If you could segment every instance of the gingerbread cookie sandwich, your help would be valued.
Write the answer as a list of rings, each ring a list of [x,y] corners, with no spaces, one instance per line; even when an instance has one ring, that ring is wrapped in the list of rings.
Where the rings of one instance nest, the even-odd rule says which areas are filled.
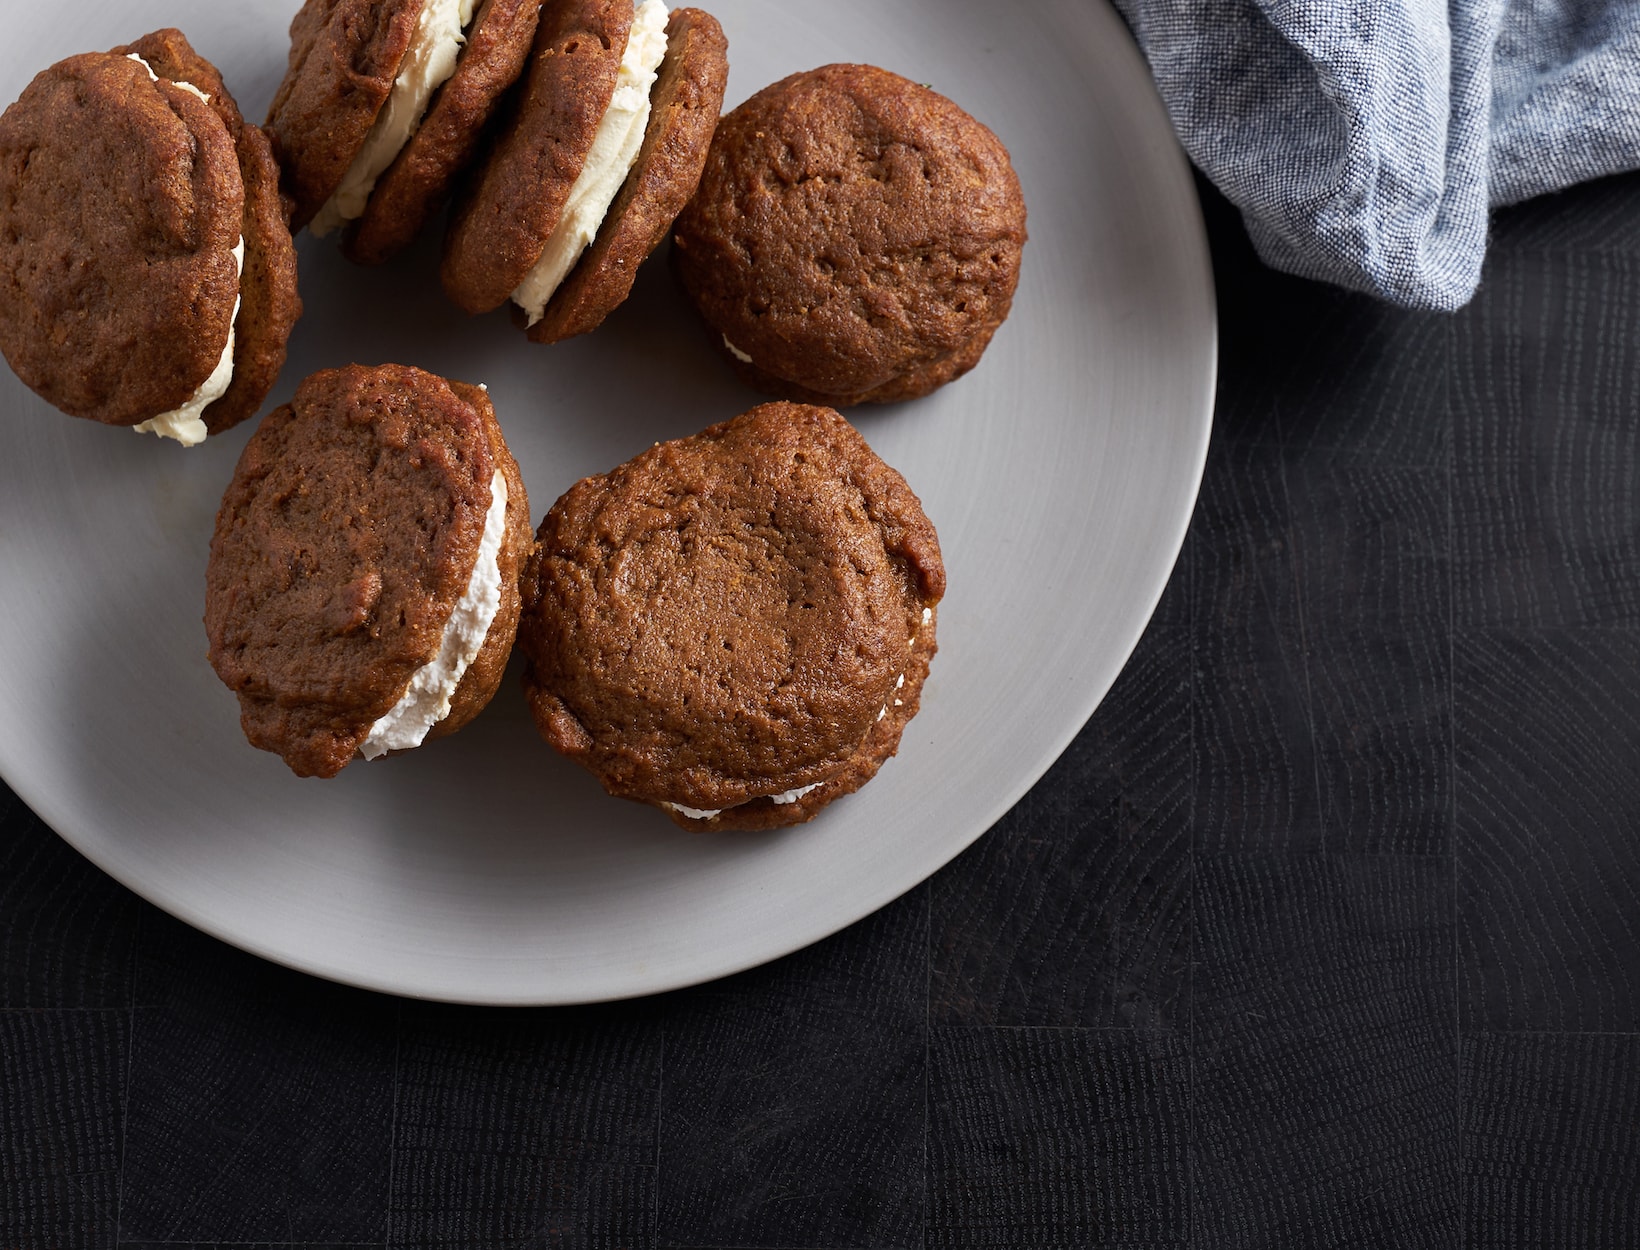
[[[47,401],[70,415],[158,434],[192,446],[256,413],[282,367],[288,338],[301,310],[287,211],[267,138],[243,119],[216,69],[169,28],[112,51],[71,57],[40,73],[0,119],[0,348],[20,378]]]
[[[442,202],[457,174],[468,163],[492,114],[521,71],[532,43],[542,0],[307,0],[292,22],[289,67],[271,105],[266,123],[295,205],[294,223],[322,236],[344,227],[343,252],[363,264],[381,263],[407,246]]]
[[[916,399],[972,369],[1011,308],[1026,234],[1026,207],[1006,150],[994,134],[947,98],[887,71],[866,65],[832,65],[786,78],[757,93],[722,120],[697,192],[674,226],[674,269],[708,327],[714,343],[748,385],[786,398],[838,406]]]
[[[593,330],[629,294],[638,266],[662,240],[697,184],[720,110],[728,72],[726,40],[717,21],[699,9],[677,9],[669,15],[660,0],[644,0],[634,11],[631,0],[558,0],[543,15],[532,59],[512,114],[456,208],[446,240],[442,279],[449,298],[472,314],[489,311],[511,299],[532,341],[551,342]]]
[[[658,445],[607,474],[581,481],[556,502],[542,523],[522,580],[524,688],[538,727],[551,746],[587,767],[611,794],[660,807],[678,824],[691,829],[765,829],[800,823],[867,782],[896,751],[903,729],[916,710],[935,645],[935,611],[946,584],[937,537],[911,489],[834,410],[775,402],[686,438]]]
[[[357,757],[372,759],[454,731],[476,716],[495,694],[511,651],[519,616],[518,575],[533,545],[526,492],[485,390],[404,366],[353,366],[316,373],[301,384],[291,403],[268,415],[247,444],[219,509],[208,563],[205,620],[213,668],[239,699],[242,727],[252,745],[279,754],[297,775],[331,777]]]

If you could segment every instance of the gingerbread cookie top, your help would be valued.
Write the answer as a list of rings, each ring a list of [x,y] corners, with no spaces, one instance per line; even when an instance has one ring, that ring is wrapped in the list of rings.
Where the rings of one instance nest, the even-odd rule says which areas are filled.
[[[989,130],[945,97],[885,70],[863,65],[832,65],[786,78],[757,93],[720,122],[697,194],[675,224],[676,271],[712,330],[749,380],[784,393],[838,404],[905,399],[925,393],[971,365],[1011,307],[1025,235],[1025,206],[1004,146]]]
[[[216,369],[230,334],[239,285],[235,249],[241,238],[244,192],[234,142],[221,118],[199,95],[164,78],[156,80],[142,64],[121,54],[93,53],[68,58],[38,75],[0,119],[0,349],[24,382],[61,411],[115,425],[135,425],[185,404]]]
[[[375,723],[399,701],[412,675],[438,654],[444,629],[476,566],[497,466],[483,415],[442,379],[410,367],[350,367],[317,373],[303,382],[290,404],[268,415],[247,444],[218,513],[208,569],[206,622],[212,665],[240,698],[243,725],[252,743],[277,752],[301,775],[331,776],[349,761]]]
[[[581,481],[556,503],[538,531],[538,552],[525,568],[520,639],[529,661],[525,682],[538,725],[553,746],[588,766],[612,794],[703,810],[722,809],[821,782],[847,767],[891,700],[925,610],[943,594],[944,572],[934,531],[903,479],[874,455],[853,428],[829,409],[771,403],[694,436],[659,445],[606,475]]]
[[[675,824],[690,830],[735,831],[768,830],[803,823],[812,819],[831,803],[861,788],[897,753],[904,730],[919,709],[922,690],[936,649],[936,610],[929,606],[910,641],[902,672],[863,742],[847,762],[823,780],[744,802],[725,809],[696,809],[676,803],[660,803]]]

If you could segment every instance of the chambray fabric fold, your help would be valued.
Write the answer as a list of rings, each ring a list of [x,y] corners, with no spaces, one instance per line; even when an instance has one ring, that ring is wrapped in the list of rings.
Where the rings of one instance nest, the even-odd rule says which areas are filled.
[[[1452,310],[1466,303],[1479,281],[1490,210],[1595,177],[1640,168],[1640,0],[1606,4],[1572,0],[1114,0],[1147,57],[1167,109],[1189,157],[1241,211],[1260,256],[1278,269],[1364,291],[1405,307]]]

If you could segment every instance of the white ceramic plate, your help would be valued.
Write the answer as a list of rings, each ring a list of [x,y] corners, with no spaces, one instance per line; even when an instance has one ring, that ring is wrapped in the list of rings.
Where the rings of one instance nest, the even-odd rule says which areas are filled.
[[[730,106],[782,75],[834,61],[871,61],[933,85],[991,126],[1009,147],[1027,195],[1030,236],[1016,308],[976,372],[922,402],[850,414],[877,451],[908,478],[940,532],[951,584],[922,711],[875,782],[804,827],[763,835],[687,835],[653,810],[614,800],[538,741],[514,678],[471,728],[407,756],[350,767],[333,782],[301,781],[240,738],[236,703],[205,662],[203,573],[214,512],[250,426],[192,450],[57,415],[3,370],[0,404],[0,772],[21,797],[90,860],[165,910],[248,951],[339,981],[414,996],[489,1004],[566,1003],[641,995],[717,977],[796,950],[864,916],[926,878],[986,830],[1046,769],[1092,712],[1129,656],[1168,578],[1192,510],[1209,435],[1216,342],[1208,258],[1188,171],[1139,57],[1116,16],[1095,0],[1039,0],[1000,9],[988,0],[711,0],[731,40]],[[646,267],[633,299],[595,335],[548,349],[528,344],[501,313],[469,320],[444,302],[436,286],[436,241],[383,271],[352,268],[325,242],[302,237],[300,274],[307,309],[271,407],[313,369],[350,362],[403,362],[489,386],[539,516],[571,482],[756,403],[715,357],[660,262]],[[13,100],[33,73],[59,58],[176,24],[219,66],[249,118],[260,118],[282,73],[294,0],[153,0],[115,4],[20,9],[0,52],[0,99]]]

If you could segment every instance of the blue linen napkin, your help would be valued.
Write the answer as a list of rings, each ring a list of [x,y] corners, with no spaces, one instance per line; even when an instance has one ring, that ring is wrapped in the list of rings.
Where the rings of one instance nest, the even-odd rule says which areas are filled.
[[[1452,310],[1466,303],[1480,278],[1489,210],[1594,177],[1640,167],[1640,1],[1627,0],[1114,0],[1146,54],[1178,134],[1193,161],[1243,213],[1253,242],[1266,262],[1282,270],[1368,292],[1407,307]]]

